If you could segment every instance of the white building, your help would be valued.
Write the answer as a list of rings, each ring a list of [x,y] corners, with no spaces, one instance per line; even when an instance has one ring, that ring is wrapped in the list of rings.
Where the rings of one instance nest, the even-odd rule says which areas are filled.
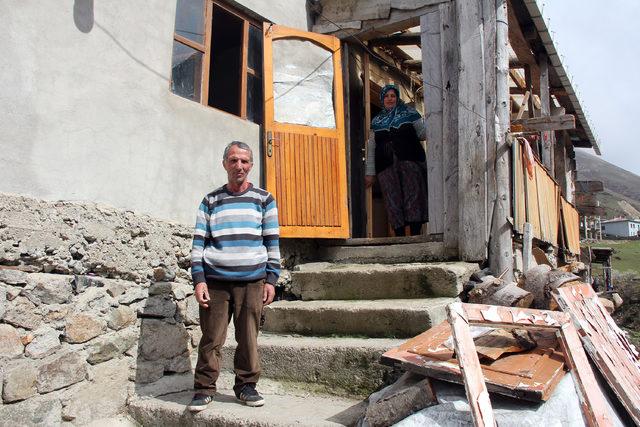
[[[622,219],[613,219],[615,220],[603,221],[602,225],[602,229],[603,233],[610,236],[625,237],[637,236],[640,235],[640,220]]]

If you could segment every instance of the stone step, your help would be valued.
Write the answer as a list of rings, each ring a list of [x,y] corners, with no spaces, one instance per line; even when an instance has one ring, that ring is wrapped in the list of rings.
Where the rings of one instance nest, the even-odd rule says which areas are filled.
[[[352,300],[425,298],[434,296],[445,297],[455,297],[459,295],[472,273],[479,269],[478,264],[461,262],[433,263],[377,264],[345,264],[318,262],[298,265],[292,273],[291,292],[304,300]]]
[[[420,242],[418,243],[374,245],[367,245],[323,246],[318,248],[317,259],[321,261],[340,263],[357,263],[361,264],[376,263],[390,264],[401,263],[426,262],[434,262],[451,260],[455,259],[455,254],[447,254],[443,242]]]
[[[406,338],[415,336],[446,319],[446,306],[456,299],[441,297],[439,298],[417,299],[355,300],[351,301],[339,300],[304,301],[280,301],[273,303],[265,308],[265,319],[264,330],[273,333],[291,333],[320,336],[325,335],[344,335],[353,336]]]
[[[190,413],[186,408],[192,397],[192,392],[185,392],[169,394],[158,397],[135,397],[130,400],[128,410],[130,415],[143,426],[202,426],[206,425],[219,426],[275,426],[308,425],[321,426],[354,425],[363,411],[364,405],[358,400],[328,396],[310,395],[275,394],[269,391],[260,390],[266,402],[263,407],[255,408],[248,407],[238,402],[231,390],[221,390],[206,410],[195,414]]]
[[[295,335],[281,335],[261,333],[258,339],[262,371],[260,384],[271,381],[285,382],[294,389],[302,389],[336,395],[365,397],[380,387],[390,374],[390,368],[379,363],[381,355],[390,349],[398,346],[405,340],[377,338],[313,337]],[[142,396],[152,396],[191,389],[193,385],[192,373],[197,361],[197,352],[193,351],[190,362],[191,372],[184,378],[180,375],[171,375],[153,383],[139,386],[136,393]],[[233,358],[236,347],[233,328],[229,327],[227,340],[222,350],[223,371],[217,385],[231,387],[233,383]]]

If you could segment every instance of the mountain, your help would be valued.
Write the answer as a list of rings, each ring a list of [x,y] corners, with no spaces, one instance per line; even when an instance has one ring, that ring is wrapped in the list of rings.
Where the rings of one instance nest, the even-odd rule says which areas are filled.
[[[619,216],[634,218],[640,218],[640,176],[612,164],[599,157],[590,154],[583,150],[576,150],[576,157],[578,176],[578,180],[588,180],[603,181],[605,192],[597,194],[597,198],[606,211],[605,218],[611,218]]]

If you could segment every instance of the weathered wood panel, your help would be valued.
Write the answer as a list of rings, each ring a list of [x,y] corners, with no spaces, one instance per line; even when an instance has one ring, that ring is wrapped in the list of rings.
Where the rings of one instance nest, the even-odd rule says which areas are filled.
[[[444,225],[443,242],[447,253],[457,256],[459,252],[458,247],[459,232],[458,175],[458,82],[458,72],[459,50],[455,8],[453,2],[440,4],[441,32],[443,107],[443,190],[445,203],[444,208]]]
[[[580,241],[579,230],[580,220],[578,212],[572,205],[565,200],[561,198],[562,215],[563,227],[565,234],[565,241],[569,250],[572,254],[580,254]]]
[[[420,17],[422,56],[422,68],[424,87],[425,118],[427,139],[427,166],[428,188],[429,229],[430,234],[444,233],[444,204],[443,145],[443,92],[441,38],[440,26],[441,19],[439,9],[424,15]]]
[[[534,167],[534,172],[532,177],[527,173],[524,174],[526,179],[526,204],[527,220],[531,225],[534,238],[540,238],[541,234],[541,229],[538,194],[537,181],[536,177],[538,169]]]
[[[515,229],[520,233],[524,233],[524,224],[527,222],[526,209],[525,174],[527,173],[524,167],[522,148],[522,143],[518,141],[513,144],[513,161],[514,181],[514,221]]]
[[[459,180],[459,245],[460,259],[467,261],[486,260],[488,239],[487,220],[487,180],[486,125],[487,119],[486,100],[484,52],[481,0],[457,0],[456,5],[460,51],[460,68],[458,77],[460,106],[458,112],[459,149],[458,154]]]

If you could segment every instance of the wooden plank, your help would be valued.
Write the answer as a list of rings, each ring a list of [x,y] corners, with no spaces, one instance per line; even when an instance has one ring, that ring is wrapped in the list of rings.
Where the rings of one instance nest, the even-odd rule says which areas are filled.
[[[489,212],[488,224],[490,232],[489,247],[489,262],[492,269],[502,272],[503,279],[508,282],[513,281],[513,269],[514,263],[512,233],[512,227],[508,219],[512,216],[510,166],[510,149],[507,137],[510,119],[509,102],[509,86],[508,82],[509,62],[507,9],[507,0],[485,1],[485,43],[488,36],[492,41],[485,46],[490,51],[485,58],[494,58],[486,63],[485,87],[495,87],[495,96],[491,97],[492,103],[487,102],[488,117],[494,117],[494,120],[487,119],[487,131],[488,203],[487,212]]]
[[[533,237],[531,224],[527,222],[524,225],[524,230],[522,242],[523,247],[522,251],[523,261],[523,272],[525,273],[533,266],[532,249],[532,241]]]
[[[580,333],[575,335],[580,339],[589,355],[635,423],[640,426],[640,356],[637,350],[632,346],[624,332],[618,327],[602,305],[592,288],[586,282],[576,285],[558,288],[553,295],[562,310],[572,315],[573,323]]]
[[[201,92],[201,96],[200,103],[204,105],[208,105],[209,93],[209,79],[211,59],[211,46],[213,11],[213,3],[207,1],[205,4],[205,27],[204,50],[202,69]]]
[[[576,193],[591,193],[600,192],[604,191],[604,186],[602,181],[576,181],[575,184],[576,185],[575,189]]]
[[[452,1],[439,5],[440,16],[442,64],[443,128],[443,194],[445,199],[443,218],[443,239],[445,251],[453,257],[457,257],[459,253],[459,233],[458,148],[459,144],[458,135],[458,63],[459,53],[458,34],[456,24],[455,6]]]
[[[549,66],[547,54],[541,53],[540,52],[537,59],[540,72],[540,90],[541,116],[546,117],[550,116],[550,111],[551,107],[549,85]],[[541,154],[542,162],[548,171],[553,171],[552,149],[551,151],[553,135],[546,131],[543,131],[541,135],[542,141],[542,152]]]
[[[574,377],[575,387],[581,403],[582,410],[587,426],[611,426],[613,424],[608,415],[607,405],[590,365],[577,332],[572,323],[568,322],[562,325],[560,332],[564,342],[564,348],[567,362],[571,366]]]
[[[512,128],[521,130],[522,131],[555,131],[560,130],[575,129],[575,116],[569,114],[558,116],[547,116],[531,118],[519,118],[512,121]]]
[[[482,28],[482,9],[479,0],[460,0],[455,2],[458,21],[458,29],[460,48],[460,61],[465,66],[460,68],[458,77],[460,108],[458,108],[458,117],[459,147],[458,151],[459,193],[459,253],[462,261],[479,261],[487,259],[488,232],[487,227],[487,189],[486,124],[487,120],[486,99],[486,90],[492,90],[485,88],[484,51]]]
[[[580,219],[578,213],[578,211],[563,198],[561,198],[561,205],[562,225],[565,235],[565,241],[567,245],[567,249],[573,254],[580,254],[580,240],[579,223]]]
[[[523,147],[522,142],[517,141],[512,145],[513,149],[513,156],[514,164],[513,168],[514,174],[514,185],[513,189],[514,193],[514,206],[515,226],[517,231],[523,232],[525,224],[527,220],[526,215],[526,201],[525,178],[526,171],[523,161],[523,155],[522,151]]]
[[[444,208],[443,143],[443,110],[442,89],[443,85],[442,74],[442,63],[440,21],[440,12],[437,10],[420,17],[423,69],[425,117],[426,132],[428,147],[426,151],[427,162],[429,233],[444,233]]]
[[[480,364],[478,359],[474,342],[469,329],[469,325],[463,308],[461,303],[452,303],[447,308],[449,323],[451,326],[453,341],[460,369],[463,376],[466,394],[475,426],[481,427],[486,426],[496,426],[497,424],[495,420],[488,392]]]
[[[532,178],[528,173],[525,172],[527,196],[527,221],[532,225],[533,237],[540,239],[542,238],[540,217],[540,211],[538,197],[537,181],[536,176],[539,168],[534,166],[534,173]]]
[[[240,118],[247,119],[247,83],[248,54],[249,32],[249,22],[244,19],[242,33],[243,33],[242,40],[241,67],[240,72],[241,76],[239,100],[240,110]]]

